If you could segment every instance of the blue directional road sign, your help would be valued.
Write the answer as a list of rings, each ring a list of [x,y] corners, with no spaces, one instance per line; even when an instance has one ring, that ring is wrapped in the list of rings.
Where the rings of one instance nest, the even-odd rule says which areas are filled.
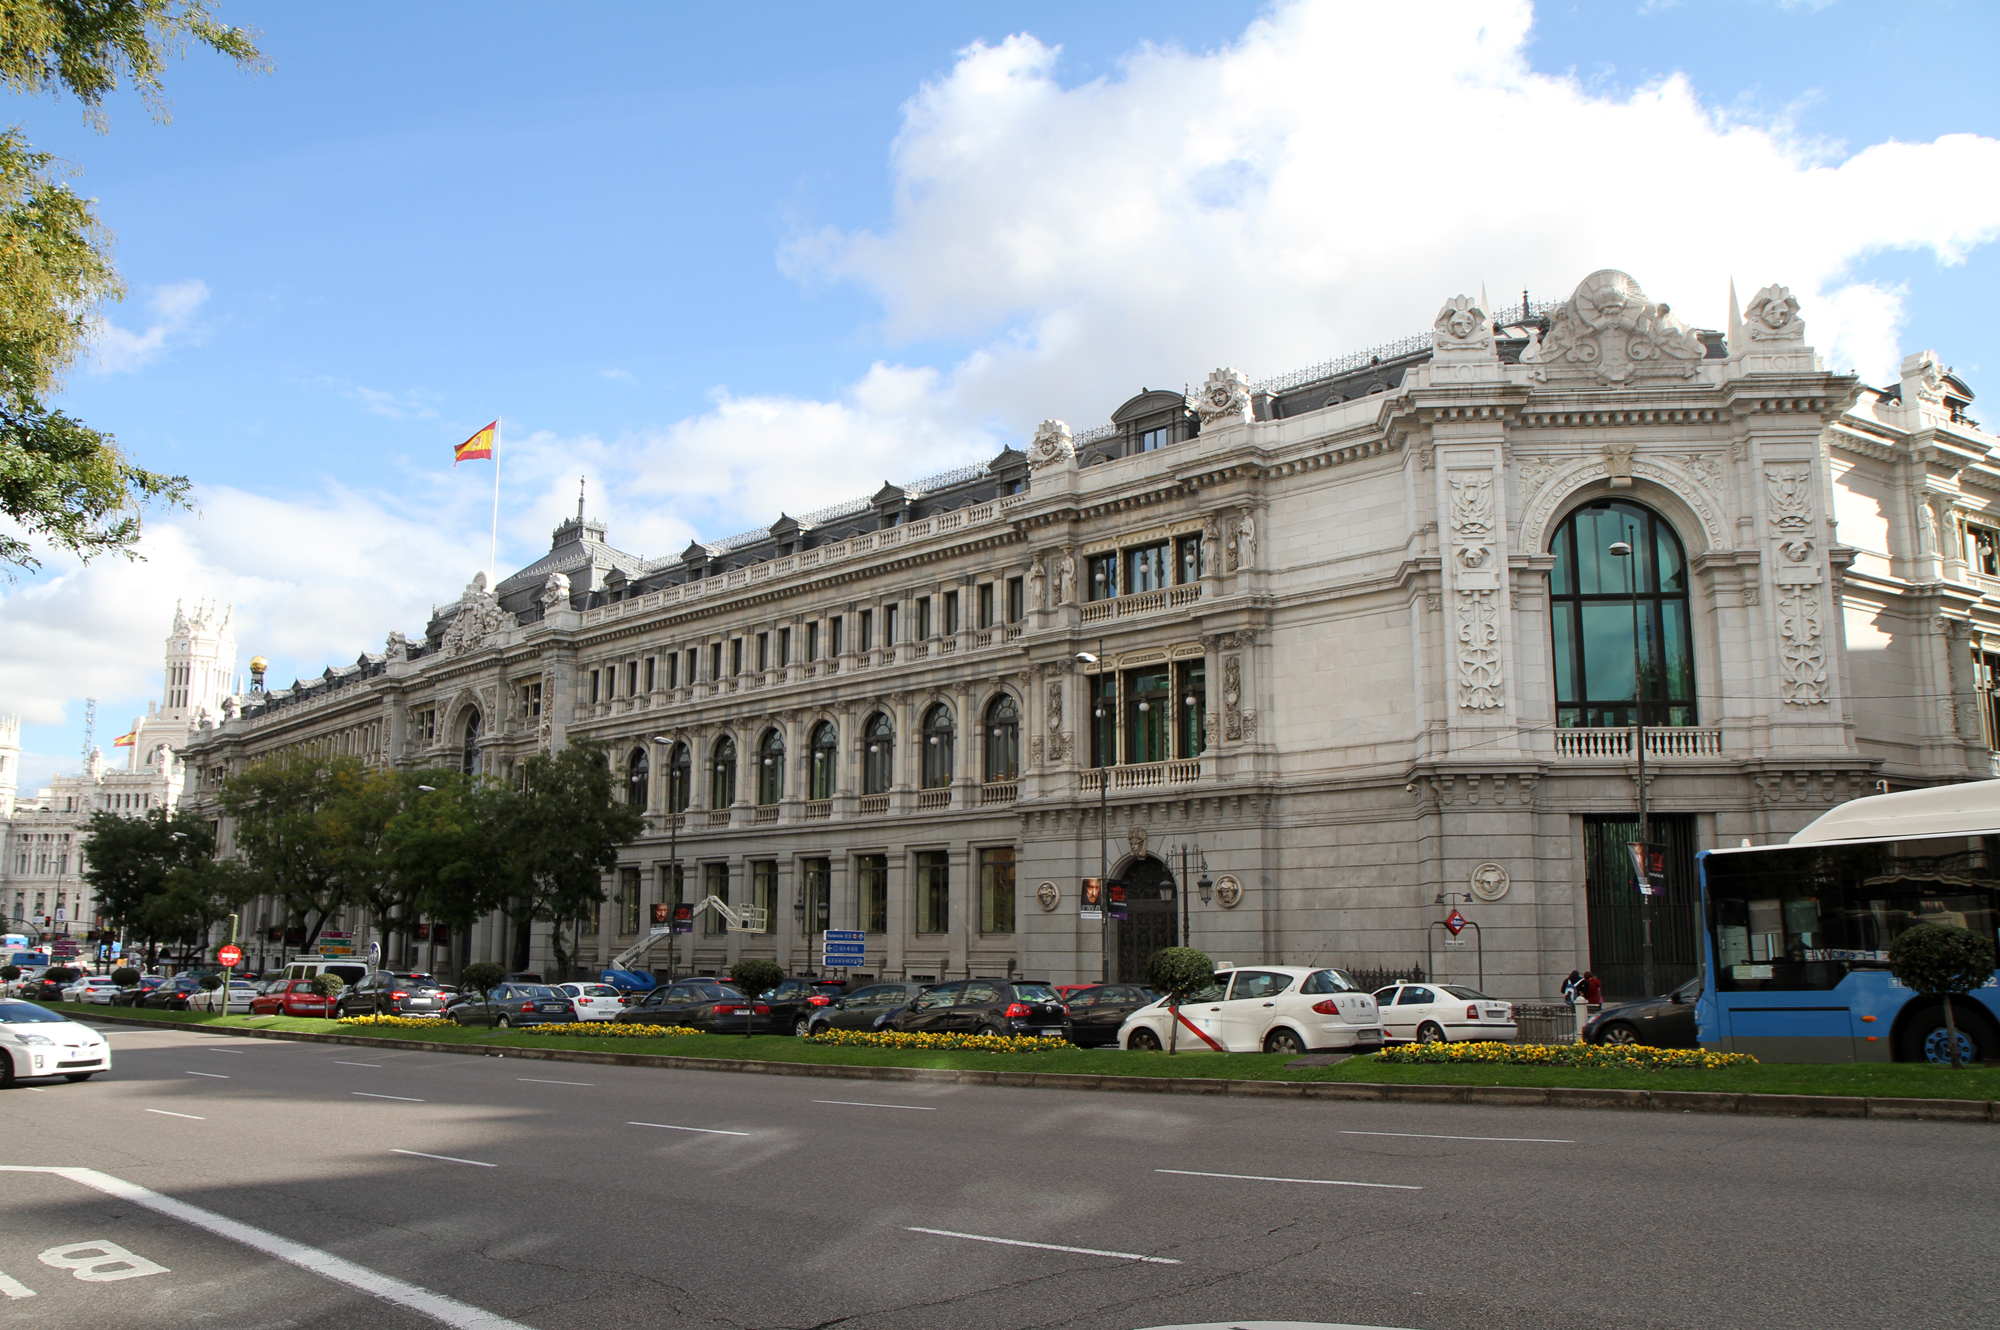
[[[822,936],[826,944],[848,943],[857,944],[865,943],[867,935],[864,931],[842,930],[826,930]]]
[[[865,953],[865,948],[859,944],[832,944],[824,947],[824,954],[829,958],[837,956],[852,956],[858,961]]]

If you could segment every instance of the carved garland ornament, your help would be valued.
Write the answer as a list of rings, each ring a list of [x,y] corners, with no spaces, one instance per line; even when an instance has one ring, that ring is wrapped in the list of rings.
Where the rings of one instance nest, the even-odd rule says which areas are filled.
[[[1781,653],[1781,690],[1788,705],[1805,706],[1826,704],[1826,658],[1821,634],[1819,589],[1817,583],[1780,586],[1777,601],[1780,633],[1784,643]]]

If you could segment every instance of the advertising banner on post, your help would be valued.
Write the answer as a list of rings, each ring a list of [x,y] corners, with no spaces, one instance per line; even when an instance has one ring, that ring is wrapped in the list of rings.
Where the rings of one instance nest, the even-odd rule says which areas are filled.
[[[1663,844],[1635,842],[1628,843],[1628,850],[1635,872],[1635,883],[1641,895],[1664,895],[1667,889],[1666,848]]]

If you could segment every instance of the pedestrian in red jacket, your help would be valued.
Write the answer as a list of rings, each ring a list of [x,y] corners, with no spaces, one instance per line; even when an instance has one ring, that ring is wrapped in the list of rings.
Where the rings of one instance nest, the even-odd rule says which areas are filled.
[[[1602,983],[1593,972],[1585,972],[1583,987],[1586,1001],[1592,1005],[1602,1005]]]

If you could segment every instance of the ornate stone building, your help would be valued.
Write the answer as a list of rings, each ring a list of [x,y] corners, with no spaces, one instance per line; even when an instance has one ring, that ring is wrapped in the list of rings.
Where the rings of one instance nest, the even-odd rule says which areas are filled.
[[[810,971],[822,927],[866,931],[866,973],[933,977],[1017,973],[1063,981],[1139,971],[1151,949],[1182,937],[1222,960],[1424,968],[1513,998],[1550,996],[1571,967],[1597,969],[1615,994],[1640,987],[1638,912],[1623,847],[1633,837],[1641,722],[1654,839],[1669,846],[1671,889],[1655,924],[1663,980],[1693,971],[1693,851],[1785,836],[1836,802],[1874,789],[1994,775],[1991,673],[2000,662],[2000,472],[1965,385],[1925,352],[1879,389],[1823,369],[1787,290],[1763,288],[1723,332],[1689,328],[1624,273],[1599,271],[1558,304],[1491,314],[1463,295],[1444,303],[1429,334],[1260,383],[1221,369],[1191,396],[1144,391],[1086,434],[1044,421],[1025,452],[642,564],[581,516],[557,529],[549,555],[490,589],[478,578],[415,639],[281,692],[259,692],[188,751],[205,789],[262,752],[324,742],[385,762],[459,766],[503,780],[526,754],[586,738],[603,742],[648,826],[609,881],[596,950],[608,957],[646,928],[654,904],[714,895],[767,910],[768,934],[700,932],[678,944],[677,965],[715,971],[745,951]],[[1128,883],[1128,919],[1104,924],[1080,917],[1080,881],[1103,869]],[[505,961],[489,926],[471,948]]]

